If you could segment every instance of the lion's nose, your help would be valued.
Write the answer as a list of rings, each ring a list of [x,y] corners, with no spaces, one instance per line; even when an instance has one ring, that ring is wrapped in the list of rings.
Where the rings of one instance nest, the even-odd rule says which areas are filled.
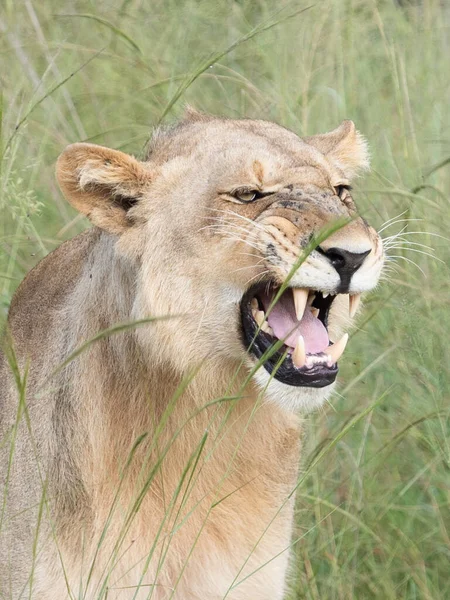
[[[318,250],[328,259],[339,275],[342,283],[349,281],[354,273],[360,268],[368,254],[370,253],[370,250],[360,253],[351,252],[337,247],[333,247],[326,250],[319,247]]]

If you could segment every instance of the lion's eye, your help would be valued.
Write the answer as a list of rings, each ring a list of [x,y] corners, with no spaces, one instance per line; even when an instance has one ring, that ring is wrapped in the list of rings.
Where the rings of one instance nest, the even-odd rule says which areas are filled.
[[[257,189],[253,189],[249,187],[243,187],[239,188],[236,188],[230,191],[218,192],[227,198],[227,199],[237,203],[244,204],[248,204],[260,199],[273,195],[276,192],[272,191],[262,191]]]
[[[258,198],[258,191],[254,190],[236,190],[233,195],[236,199],[244,203],[250,203],[254,201]]]

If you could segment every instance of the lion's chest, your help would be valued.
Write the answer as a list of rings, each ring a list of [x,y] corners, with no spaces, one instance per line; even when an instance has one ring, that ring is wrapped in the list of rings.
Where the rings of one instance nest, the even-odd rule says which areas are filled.
[[[252,493],[240,489],[214,506],[208,502],[188,505],[180,510],[180,505],[173,504],[161,518],[161,508],[152,516],[147,512],[150,507],[144,507],[120,543],[121,549],[114,549],[114,539],[118,540],[119,532],[109,537],[100,558],[98,571],[99,583],[107,568],[105,562],[112,553],[116,555],[108,576],[108,598],[126,600],[148,598],[149,590],[153,589],[152,599],[159,600],[169,599],[190,600],[198,599],[219,600],[226,598],[233,600],[276,600],[282,598],[291,535],[293,499],[286,500],[285,490],[276,490],[272,501],[261,493],[263,489],[253,485]],[[277,497],[283,492],[283,499]]]

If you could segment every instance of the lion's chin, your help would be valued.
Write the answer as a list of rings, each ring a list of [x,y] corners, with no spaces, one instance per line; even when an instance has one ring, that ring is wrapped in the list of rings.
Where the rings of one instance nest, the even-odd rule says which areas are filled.
[[[254,375],[254,379],[257,385],[263,393],[264,398],[267,402],[274,403],[286,411],[307,414],[320,408],[330,397],[335,387],[334,383],[322,388],[298,387],[288,385],[277,380],[271,376],[262,366]]]

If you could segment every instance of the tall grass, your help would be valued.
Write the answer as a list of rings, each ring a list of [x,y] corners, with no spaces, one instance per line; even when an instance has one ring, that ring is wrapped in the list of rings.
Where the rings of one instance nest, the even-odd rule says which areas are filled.
[[[333,0],[310,3],[263,1],[128,0],[100,3],[63,0],[41,2],[4,0],[0,9],[0,117],[0,310],[4,319],[12,294],[23,276],[42,256],[89,225],[63,199],[53,177],[55,158],[69,142],[87,140],[139,154],[147,143],[152,125],[178,117],[186,101],[201,110],[233,117],[245,116],[272,119],[303,135],[326,131],[350,117],[371,142],[373,172],[356,184],[355,196],[362,213],[388,237],[390,260],[384,283],[370,297],[342,364],[340,393],[326,411],[309,418],[298,491],[289,599],[442,599],[450,597],[449,430],[450,368],[449,265],[450,103],[450,7],[443,1]],[[187,463],[185,479],[191,481],[204,440]]]

